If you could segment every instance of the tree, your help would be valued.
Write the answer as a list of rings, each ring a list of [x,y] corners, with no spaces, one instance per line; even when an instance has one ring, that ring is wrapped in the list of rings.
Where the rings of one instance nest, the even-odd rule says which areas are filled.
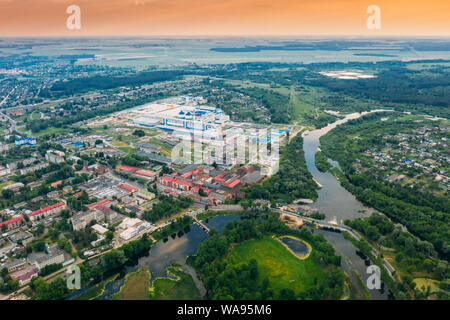
[[[438,273],[444,278],[448,270],[448,262],[443,260],[440,260],[438,263],[436,268]]]
[[[145,136],[145,132],[142,130],[138,129],[134,131],[133,134],[135,136],[141,137]]]
[[[108,231],[106,234],[106,239],[110,241],[114,238],[114,233],[112,231]]]
[[[282,290],[281,288],[279,299],[282,300],[294,300],[296,299],[295,294],[293,290],[289,288],[283,288]]]
[[[3,189],[2,192],[2,196],[6,199],[10,199],[14,196],[14,192],[12,190],[6,189],[7,190]]]

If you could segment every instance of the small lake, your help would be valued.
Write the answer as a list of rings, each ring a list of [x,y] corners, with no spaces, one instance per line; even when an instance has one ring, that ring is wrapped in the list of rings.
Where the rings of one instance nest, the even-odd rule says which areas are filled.
[[[283,237],[277,238],[285,245],[300,258],[305,256],[309,253],[309,249],[307,245],[302,241],[301,240],[286,236],[287,237]]]

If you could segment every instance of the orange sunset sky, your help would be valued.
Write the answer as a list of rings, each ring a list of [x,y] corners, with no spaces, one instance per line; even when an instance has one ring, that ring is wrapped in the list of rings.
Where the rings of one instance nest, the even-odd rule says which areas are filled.
[[[450,1],[436,0],[368,0],[188,0],[0,0],[0,37],[11,36],[93,36],[97,35],[116,36],[128,35],[145,36],[274,36],[326,35],[347,36],[359,35],[366,36],[450,36]],[[73,31],[66,30],[67,6],[75,4],[81,8],[81,30]],[[378,5],[381,9],[381,30],[367,30],[366,25],[366,8],[370,5]]]

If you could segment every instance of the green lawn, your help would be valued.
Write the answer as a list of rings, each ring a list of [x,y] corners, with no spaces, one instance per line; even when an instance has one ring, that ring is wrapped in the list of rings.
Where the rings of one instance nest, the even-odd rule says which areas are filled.
[[[113,300],[149,300],[150,273],[147,268],[143,267],[137,271],[129,274],[126,277],[126,281],[119,292],[113,296]]]
[[[70,129],[59,128],[51,127],[34,134],[33,135],[33,136],[38,137],[45,136],[43,135],[57,134],[61,134],[69,130]]]
[[[159,278],[154,280],[152,289],[150,289],[150,283],[151,275],[149,271],[145,266],[136,271],[127,275],[125,283],[119,292],[113,296],[114,300],[187,300],[201,300],[200,294],[191,276],[183,271],[178,265],[173,265],[168,268],[168,272],[177,277],[176,281],[168,278]]]
[[[172,266],[168,268],[169,272],[178,278],[177,280],[166,278],[159,278],[153,281],[153,289],[151,295],[151,300],[200,300],[201,298],[200,294],[191,276],[183,271],[179,266]]]
[[[325,280],[325,271],[313,261],[314,249],[309,259],[301,260],[289,251],[278,241],[268,236],[261,239],[253,239],[245,242],[233,248],[229,255],[225,258],[239,262],[239,261],[248,263],[251,259],[255,259],[258,263],[259,280],[268,279],[271,285],[277,293],[284,288],[291,288],[296,294],[314,286],[315,278],[318,285]]]
[[[7,181],[3,183],[0,183],[0,193],[3,189],[3,188],[9,185],[13,184],[13,182],[11,181]]]

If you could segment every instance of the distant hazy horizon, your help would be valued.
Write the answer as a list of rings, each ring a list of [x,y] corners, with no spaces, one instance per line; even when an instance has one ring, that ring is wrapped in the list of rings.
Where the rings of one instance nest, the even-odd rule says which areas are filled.
[[[328,0],[304,1],[282,0],[275,1],[261,0],[94,0],[0,0],[0,37],[22,37],[123,36],[184,37],[310,37],[340,37],[344,36],[361,37],[396,37],[400,36],[431,37],[450,37],[450,20],[448,16],[450,9],[450,3],[437,0],[422,1],[414,0],[399,0],[394,2],[386,0],[346,0],[336,1]],[[67,7],[74,4],[81,8],[81,29],[74,31],[66,29]],[[369,30],[366,26],[367,15],[366,10],[369,5],[378,5],[381,10],[381,30]]]

